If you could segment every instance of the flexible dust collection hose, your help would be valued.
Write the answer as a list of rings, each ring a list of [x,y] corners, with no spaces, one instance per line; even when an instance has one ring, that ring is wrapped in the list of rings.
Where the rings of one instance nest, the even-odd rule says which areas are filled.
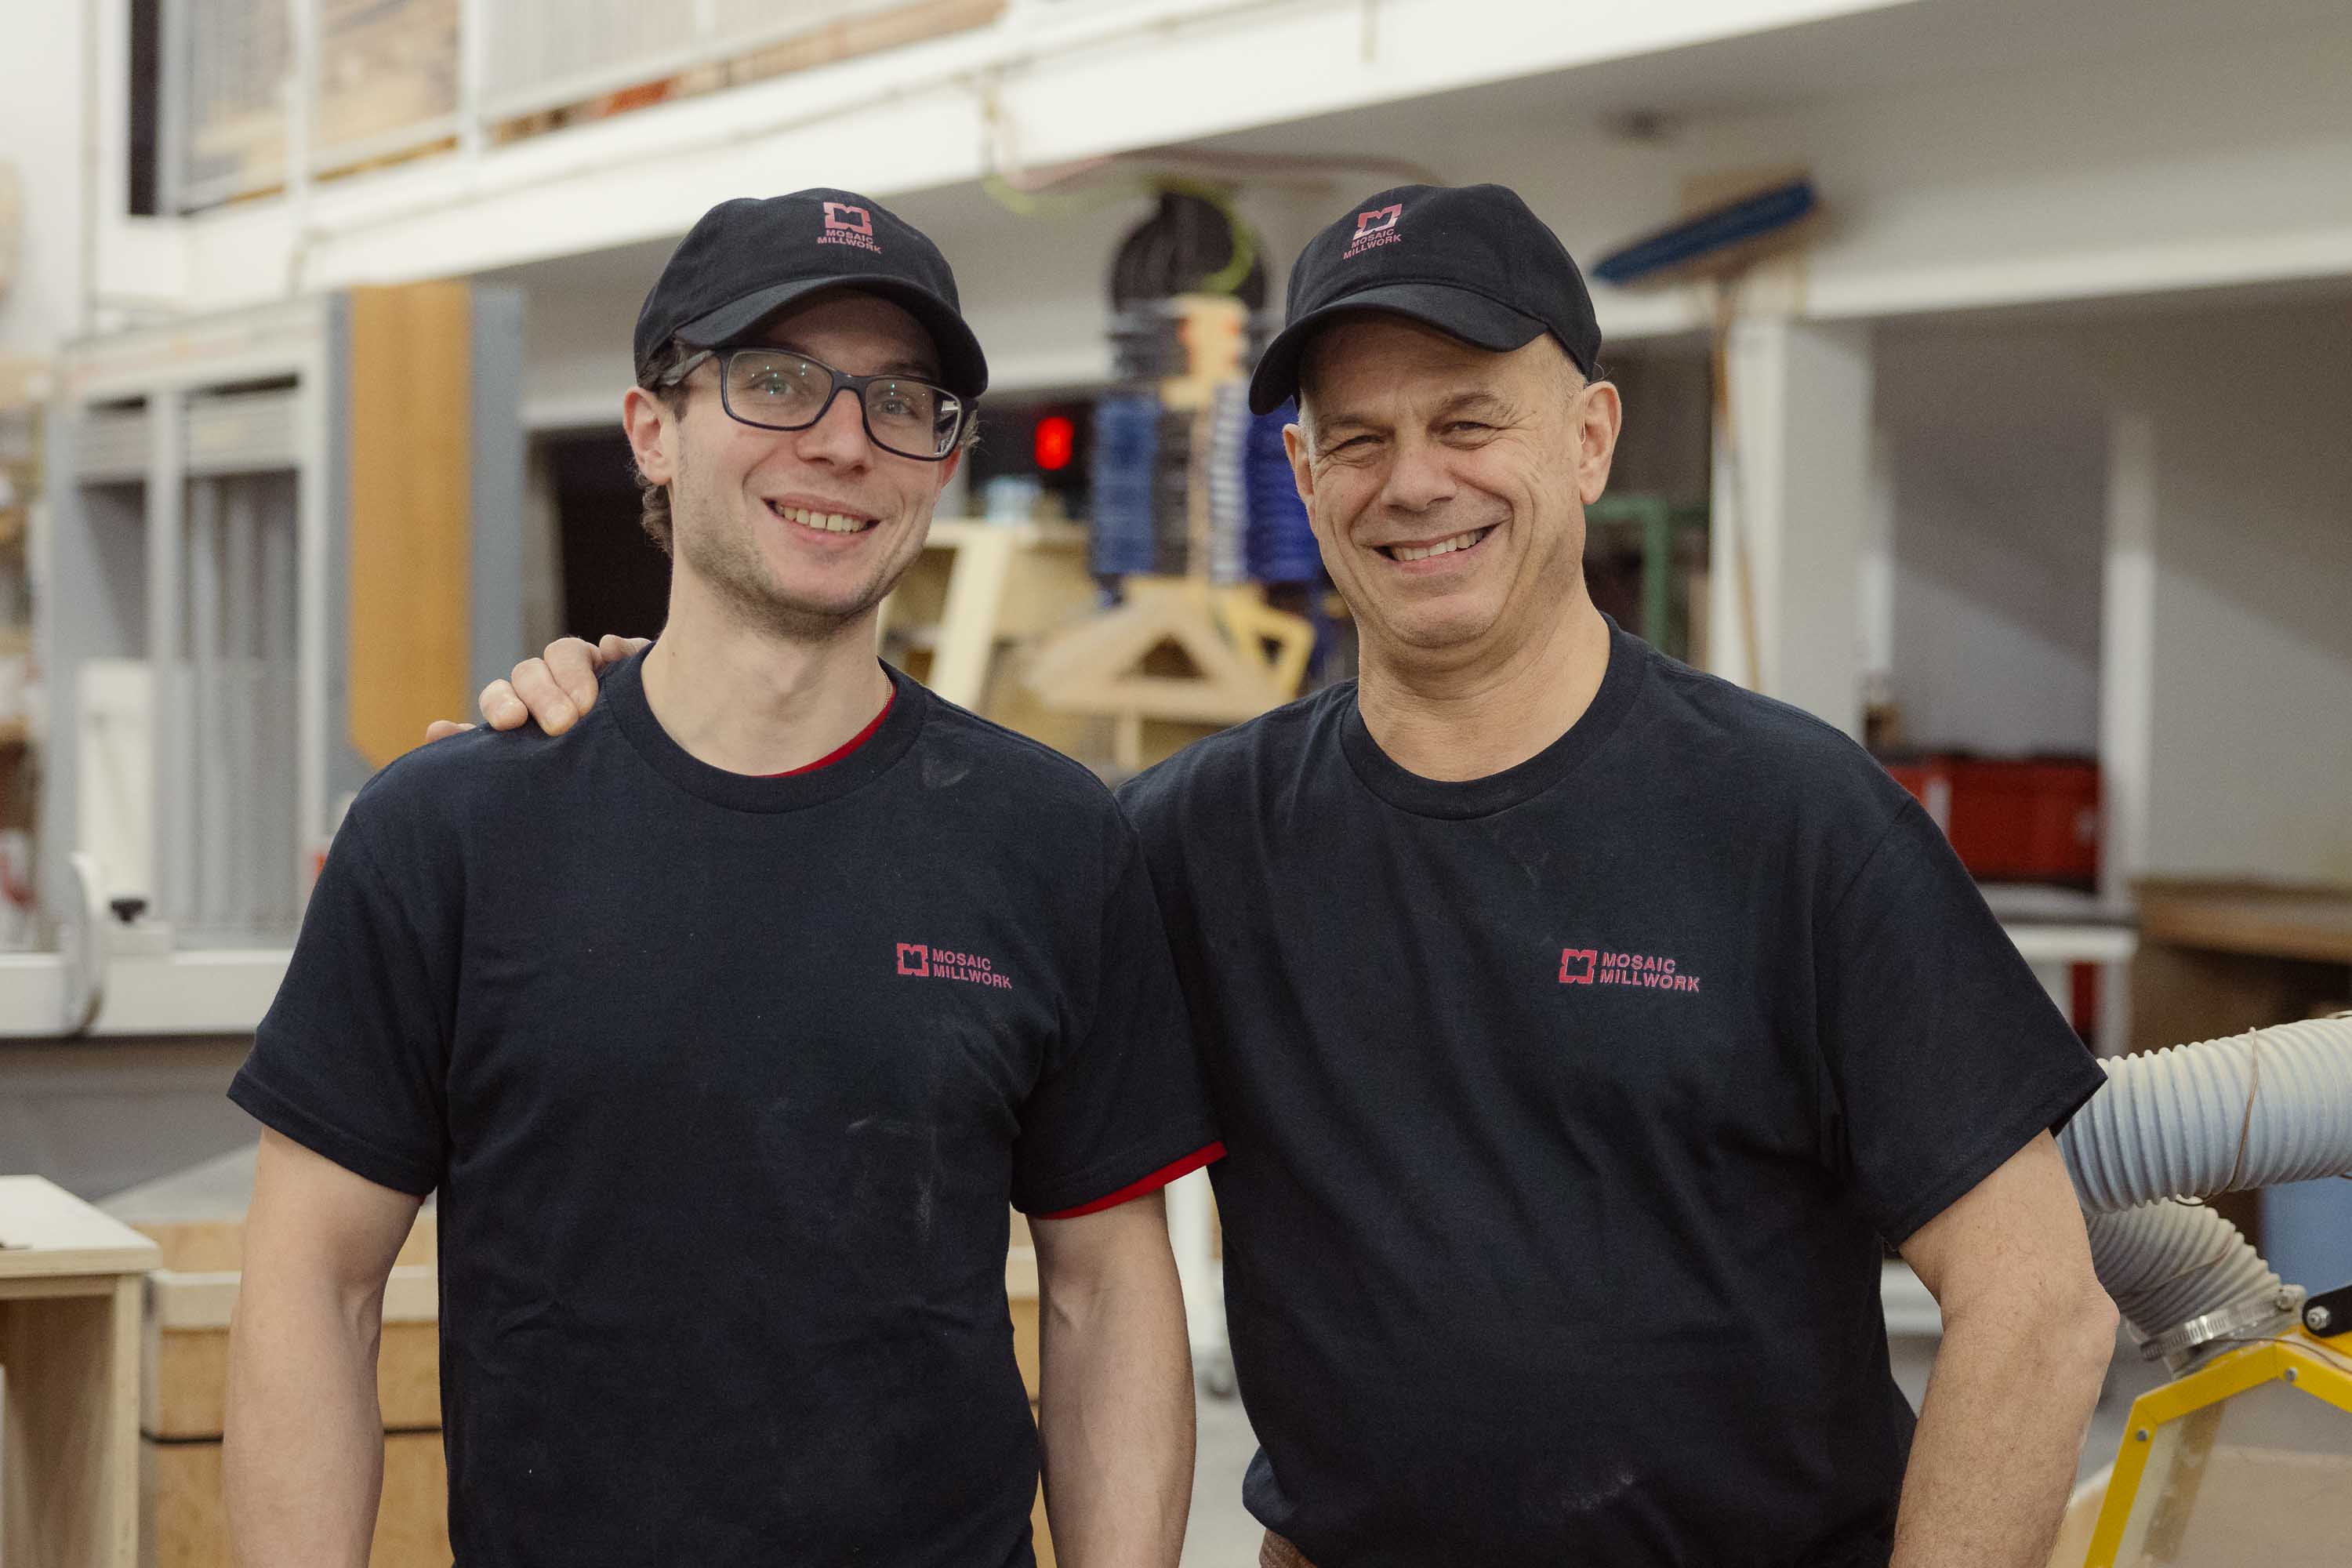
[[[2121,1314],[2146,1339],[2236,1304],[2277,1300],[2283,1283],[2232,1223],[2209,1208],[2168,1201],[2116,1212],[2092,1212],[2086,1217],[2095,1271]]]
[[[2248,1034],[2102,1062],[2110,1081],[2070,1121],[2058,1141],[2087,1217],[2095,1268],[2119,1310],[2144,1337],[2153,1338],[2200,1317],[2280,1297],[2282,1282],[2233,1226],[2216,1213],[2174,1201],[2352,1173],[2352,1015],[2261,1028]]]
[[[2101,1062],[2110,1083],[2075,1115],[2059,1140],[2082,1202],[2088,1210],[2117,1210],[2167,1198],[2197,1197],[2341,1174],[2352,1167],[2352,1016],[2278,1025],[2238,1036]]]

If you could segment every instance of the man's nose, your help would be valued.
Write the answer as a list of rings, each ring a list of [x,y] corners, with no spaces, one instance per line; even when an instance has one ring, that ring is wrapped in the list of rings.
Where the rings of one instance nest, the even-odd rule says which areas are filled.
[[[814,424],[796,433],[795,448],[803,458],[845,467],[860,466],[871,460],[871,447],[866,431],[861,400],[852,388],[838,387],[827,406]]]
[[[1443,448],[1429,441],[1406,439],[1397,445],[1381,497],[1383,504],[1394,510],[1423,513],[1452,498],[1457,489]]]

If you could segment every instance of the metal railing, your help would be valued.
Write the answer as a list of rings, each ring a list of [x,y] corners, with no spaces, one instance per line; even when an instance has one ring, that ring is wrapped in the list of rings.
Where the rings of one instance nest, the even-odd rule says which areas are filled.
[[[597,117],[862,52],[971,28],[1037,0],[689,0],[663,6],[638,0],[163,0],[162,182],[167,210],[184,213],[436,149],[463,150],[558,127],[573,116]],[[897,14],[906,26],[877,29],[870,25]]]

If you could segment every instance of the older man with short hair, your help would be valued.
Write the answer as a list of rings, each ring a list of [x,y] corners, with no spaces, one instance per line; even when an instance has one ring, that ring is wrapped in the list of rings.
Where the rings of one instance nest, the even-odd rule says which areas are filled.
[[[1244,1485],[1271,1568],[1574,1563],[1625,1568],[2040,1568],[2053,1537],[2115,1331],[2052,1133],[2103,1081],[1927,816],[1850,739],[1809,715],[1679,665],[1612,626],[1585,592],[1583,511],[1604,489],[1622,416],[1582,279],[1564,247],[1512,192],[1492,186],[1385,190],[1314,238],[1291,273],[1288,321],[1255,372],[1255,408],[1301,399],[1288,449],[1326,564],[1360,628],[1360,676],[1189,748],[1120,792],[1144,842],[1231,1154],[1213,1172],[1224,1228],[1227,1308],[1241,1391],[1263,1446]],[[1883,1243],[1896,1246],[1940,1301],[1946,1333],[1917,1424],[1891,1377],[1877,1284]],[[553,649],[561,676],[585,681],[584,644]],[[539,703],[557,683],[526,666],[518,682]]]
[[[1585,592],[1583,509],[1603,491],[1622,417],[1586,291],[1568,252],[1512,192],[1480,186],[1386,190],[1310,241],[1290,279],[1289,321],[1256,370],[1254,407],[1301,399],[1288,448],[1327,566],[1360,627],[1360,678],[1192,747],[1121,792],[1146,842],[1233,1155],[1218,1171],[1235,1365],[1263,1447],[1245,1485],[1274,1562],[1368,1568],[1473,1562],[1688,1565],[2036,1564],[2047,1551],[2111,1343],[2115,1316],[2092,1274],[2082,1219],[2049,1134],[2103,1081],[1926,816],[1855,744],[1818,720],[1671,661],[1609,623]],[[1891,1378],[1877,1291],[1882,1238],[1899,1247],[1942,1303],[1948,1327],[1919,1426]]]

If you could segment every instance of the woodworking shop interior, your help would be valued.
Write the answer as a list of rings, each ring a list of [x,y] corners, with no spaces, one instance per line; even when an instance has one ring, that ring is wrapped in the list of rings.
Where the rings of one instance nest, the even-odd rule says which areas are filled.
[[[2352,1011],[2352,15],[2336,0],[1667,0],[1630,7],[1505,0],[821,0],[665,6],[566,0],[69,0],[9,7],[0,55],[0,1562],[12,1568],[222,1565],[221,1372],[257,1129],[224,1094],[283,977],[309,894],[352,792],[555,637],[659,633],[669,563],[646,539],[619,412],[639,302],[687,227],[717,201],[824,184],[871,195],[939,243],[991,365],[979,430],[881,624],[882,657],[947,698],[1121,780],[1216,731],[1353,677],[1356,637],[1296,498],[1280,428],[1240,396],[1302,245],[1364,194],[1407,183],[1512,186],[1583,266],[1626,420],[1607,495],[1588,510],[1587,582],[1598,607],[1669,656],[1802,708],[1862,742],[1931,812],[2060,1008],[2103,1058],[2242,1036]],[[2197,1303],[2237,1339],[2126,1320],[2053,1565],[2352,1561],[2352,1340],[2310,1304],[2352,1283],[2351,1139],[2317,1179],[2129,1199],[2203,1199],[2261,1252],[2260,1299]],[[386,1294],[384,1488],[376,1563],[447,1563],[429,1205]],[[1188,1565],[1257,1561],[1240,1480],[1255,1445],[1231,1373],[1209,1182],[1196,1173],[1168,1201],[1201,1397]],[[1736,255],[1604,280],[1603,262],[1778,192],[1800,200]],[[1883,1286],[1895,1375],[1916,1403],[1940,1332],[1936,1301],[1890,1249]],[[1033,1370],[1037,1264],[1016,1221],[1006,1283]],[[2276,1399],[2214,1436],[2216,1401]]]

